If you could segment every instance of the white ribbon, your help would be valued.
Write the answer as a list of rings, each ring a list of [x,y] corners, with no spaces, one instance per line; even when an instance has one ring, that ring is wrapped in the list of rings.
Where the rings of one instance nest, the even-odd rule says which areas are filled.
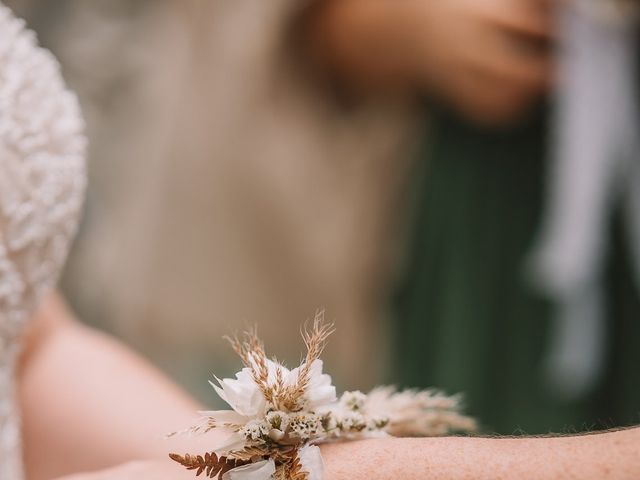
[[[547,378],[556,393],[566,398],[574,398],[583,394],[595,385],[603,366],[604,342],[602,275],[608,240],[607,234],[613,202],[626,192],[631,232],[636,235],[633,252],[640,273],[640,173],[637,159],[639,152],[637,137],[639,133],[636,91],[637,31],[635,17],[631,15],[600,18],[592,6],[610,3],[609,12],[613,12],[611,1],[576,0],[560,8],[558,20],[559,42],[558,70],[559,84],[556,91],[554,124],[547,201],[540,237],[532,256],[533,273],[538,283],[552,299],[558,302],[558,316],[547,364]]]
[[[321,454],[320,448],[314,445],[308,445],[301,448],[298,454],[303,471],[308,472],[307,480],[322,480],[324,475],[324,463]]]

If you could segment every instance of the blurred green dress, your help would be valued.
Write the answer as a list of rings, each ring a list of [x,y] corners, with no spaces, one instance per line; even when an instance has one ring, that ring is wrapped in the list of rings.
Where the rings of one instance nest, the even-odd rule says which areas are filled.
[[[611,221],[613,241],[609,254],[607,274],[607,350],[605,372],[600,382],[588,394],[569,400],[561,398],[546,384],[543,366],[547,353],[554,306],[536,294],[528,283],[524,270],[525,259],[535,238],[541,213],[545,177],[546,119],[544,114],[537,115],[526,124],[507,130],[488,130],[470,125],[441,110],[430,117],[428,139],[420,152],[422,172],[416,176],[415,216],[406,268],[395,298],[396,361],[393,377],[404,386],[421,387],[436,386],[450,393],[464,392],[468,411],[479,419],[486,431],[508,434],[523,432],[531,434],[605,428],[640,423],[640,305],[628,266],[627,255],[617,219]]]

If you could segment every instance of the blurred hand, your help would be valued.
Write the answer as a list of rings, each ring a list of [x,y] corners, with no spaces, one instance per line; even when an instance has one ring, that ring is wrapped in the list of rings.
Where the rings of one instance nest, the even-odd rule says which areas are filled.
[[[56,480],[183,480],[192,479],[194,476],[194,472],[186,470],[177,464],[167,461],[138,461],[128,463],[109,469],[96,472],[72,475],[59,478]]]
[[[471,119],[487,123],[508,121],[521,114],[548,89],[552,77],[550,51],[552,36],[552,0],[413,0],[414,18],[412,29],[413,37],[406,47],[410,49],[410,55],[407,59],[410,73],[418,82],[446,100]]]
[[[311,46],[309,56],[339,74],[358,91],[389,89],[428,91],[444,99],[470,118],[487,123],[510,120],[519,115],[549,87],[551,74],[552,8],[559,0],[324,0],[315,3],[305,30]]]

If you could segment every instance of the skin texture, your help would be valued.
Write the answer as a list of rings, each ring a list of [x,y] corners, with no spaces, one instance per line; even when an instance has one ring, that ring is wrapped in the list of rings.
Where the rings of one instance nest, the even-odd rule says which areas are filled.
[[[512,438],[452,438],[376,440],[323,447],[327,463],[326,480],[377,480],[401,478],[407,480],[565,480],[582,480],[635,479],[640,478],[640,429],[601,434],[570,437],[516,439]]]
[[[640,429],[601,434],[569,437],[516,439],[512,438],[453,438],[372,440],[329,445],[322,447],[326,468],[324,480],[384,480],[401,478],[408,480],[588,480],[632,480],[640,478]],[[165,462],[132,462],[131,463],[100,472],[65,477],[65,480],[138,480],[142,479],[173,480],[192,478],[193,472],[179,472]]]
[[[165,440],[165,434],[196,424],[199,405],[147,363],[110,337],[76,323],[58,296],[53,295],[42,304],[28,339],[19,374],[21,407],[23,412],[24,456],[29,480],[49,479],[75,472],[96,470],[134,460],[155,459],[165,460],[169,451],[187,452],[205,450],[215,438],[191,438],[183,436]],[[177,466],[171,465],[174,474]]]
[[[490,124],[501,123],[515,119],[524,113],[548,89],[552,75],[550,54],[552,23],[550,6],[558,3],[548,0],[458,0],[436,1],[414,0],[328,0],[318,3],[307,15],[303,30],[309,47],[308,54],[327,71],[332,72],[358,92],[383,91],[426,92],[441,98],[472,120]]]

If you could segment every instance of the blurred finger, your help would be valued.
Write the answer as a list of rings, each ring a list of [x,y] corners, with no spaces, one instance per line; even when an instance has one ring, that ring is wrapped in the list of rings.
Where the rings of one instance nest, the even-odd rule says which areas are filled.
[[[497,40],[501,42],[504,50],[510,52],[523,60],[531,59],[537,60],[549,58],[553,51],[554,45],[549,38],[526,36],[513,33],[499,32]]]
[[[497,3],[495,8],[486,11],[487,20],[492,22],[498,28],[513,33],[551,40],[554,36],[553,25],[553,18],[550,0],[543,1],[525,0],[502,0]]]
[[[496,77],[480,71],[472,70],[451,85],[450,98],[451,102],[458,111],[467,118],[479,124],[492,125],[500,125],[516,121],[527,112],[532,105],[537,102],[540,96],[528,86]]]
[[[495,54],[486,56],[480,59],[486,74],[502,81],[518,84],[525,88],[540,89],[546,89],[551,85],[553,76],[553,61],[548,49],[529,39],[510,36],[496,39]]]
[[[527,7],[533,9],[531,10],[542,12],[548,15],[552,15],[554,10],[558,8],[563,4],[567,2],[567,0],[523,0]]]
[[[552,64],[552,49],[547,43],[531,37],[516,35],[498,31],[491,31],[484,34],[475,49],[467,49],[459,54],[459,63],[488,75],[525,80],[538,84],[547,84]]]

